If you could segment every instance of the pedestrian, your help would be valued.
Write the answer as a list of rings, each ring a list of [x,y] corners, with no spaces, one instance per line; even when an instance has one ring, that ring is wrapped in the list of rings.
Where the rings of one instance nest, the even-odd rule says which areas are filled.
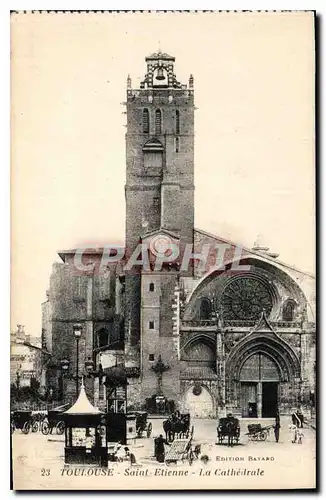
[[[292,424],[299,428],[303,426],[303,416],[300,410],[295,410],[292,414]]]
[[[137,461],[135,456],[133,452],[132,453],[128,447],[126,447],[124,448],[125,452],[125,456],[128,461],[129,461],[131,466],[137,464]]]
[[[275,440],[278,444],[279,440],[280,428],[281,427],[280,422],[280,417],[278,412],[277,411],[275,418],[274,430]]]
[[[304,418],[304,416],[301,410],[302,409],[297,409],[297,412],[296,413],[299,419],[300,423],[299,428],[303,428]]]
[[[302,444],[302,439],[304,436],[302,428],[299,428],[297,431],[298,444]]]
[[[158,462],[163,463],[165,459],[165,451],[164,444],[169,444],[163,437],[161,433],[158,438],[157,436],[154,440],[154,453],[155,457]]]
[[[291,423],[289,427],[293,432],[293,436],[292,443],[296,443],[297,442],[298,432],[298,427],[296,425],[292,424]]]

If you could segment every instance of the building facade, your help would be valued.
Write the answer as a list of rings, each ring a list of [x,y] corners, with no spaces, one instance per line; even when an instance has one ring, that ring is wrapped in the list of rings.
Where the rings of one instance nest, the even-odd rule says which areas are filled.
[[[73,375],[77,369],[76,344],[73,333],[74,325],[81,325],[83,334],[79,342],[79,359],[81,370],[91,361],[95,370],[101,365],[105,377],[105,370],[122,359],[129,377],[128,403],[139,409],[147,399],[158,396],[174,401],[180,410],[189,412],[195,417],[215,417],[229,411],[244,417],[272,417],[278,411],[288,413],[296,406],[309,407],[314,398],[316,346],[315,341],[315,282],[314,277],[280,261],[277,255],[260,243],[249,249],[194,228],[194,80],[191,75],[186,85],[176,79],[173,56],[158,52],[146,58],[146,74],[138,89],[133,88],[130,76],[127,81],[126,186],[126,230],[124,260],[103,264],[103,249],[87,249],[78,261],[81,265],[76,266],[76,249],[60,252],[63,263],[54,264],[47,301],[43,305],[43,346],[52,353],[47,374],[47,384],[56,387],[61,384],[63,393],[74,393]],[[105,405],[106,393],[98,378],[89,377],[85,388],[98,405]],[[69,374],[63,377],[61,360],[69,360]],[[132,257],[141,254],[143,265],[130,265]]]
[[[43,370],[46,358],[45,353],[41,348],[40,337],[32,337],[25,333],[24,326],[22,325],[17,325],[16,331],[12,332],[10,337],[10,383],[13,384],[17,387],[29,387],[31,383],[31,379],[35,378],[40,384],[44,386],[43,375]]]

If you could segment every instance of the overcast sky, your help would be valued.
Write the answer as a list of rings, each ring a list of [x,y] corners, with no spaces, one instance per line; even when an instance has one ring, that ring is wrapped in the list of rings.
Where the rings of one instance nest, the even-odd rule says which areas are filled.
[[[24,324],[29,334],[38,335],[41,331],[41,307],[57,250],[82,245],[99,245],[124,241],[125,123],[126,78],[129,72],[135,89],[145,74],[145,56],[157,51],[160,44],[162,50],[176,57],[175,70],[178,81],[186,84],[191,72],[195,77],[195,226],[250,247],[258,234],[272,250],[280,253],[280,259],[308,271],[314,271],[314,90],[313,15],[302,13],[144,14],[33,14],[12,16],[12,328],[18,323]]]

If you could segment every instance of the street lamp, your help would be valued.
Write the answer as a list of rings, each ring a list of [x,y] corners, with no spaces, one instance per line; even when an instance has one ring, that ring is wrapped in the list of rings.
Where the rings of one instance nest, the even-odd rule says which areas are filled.
[[[69,370],[70,361],[67,359],[62,359],[60,362],[61,367],[60,386],[60,399],[63,399],[64,397],[64,378],[66,378]]]
[[[63,359],[62,361],[61,359],[60,365],[61,363],[61,368],[63,372],[63,373],[67,373],[69,369],[69,364],[70,364],[69,360],[65,359]]]
[[[74,334],[76,341],[76,398],[78,398],[79,392],[79,341],[81,337],[82,333],[82,329],[81,325],[74,325],[73,330],[74,328]]]

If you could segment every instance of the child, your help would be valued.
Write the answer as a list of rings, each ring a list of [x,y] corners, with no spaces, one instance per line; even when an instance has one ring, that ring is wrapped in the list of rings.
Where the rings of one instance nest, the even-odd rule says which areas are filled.
[[[303,430],[302,428],[298,428],[297,431],[298,444],[302,444],[302,438],[304,437]]]
[[[293,435],[292,443],[296,443],[297,441],[298,431],[298,427],[296,426],[297,425],[291,424],[289,425],[289,429],[293,431],[294,434]]]

